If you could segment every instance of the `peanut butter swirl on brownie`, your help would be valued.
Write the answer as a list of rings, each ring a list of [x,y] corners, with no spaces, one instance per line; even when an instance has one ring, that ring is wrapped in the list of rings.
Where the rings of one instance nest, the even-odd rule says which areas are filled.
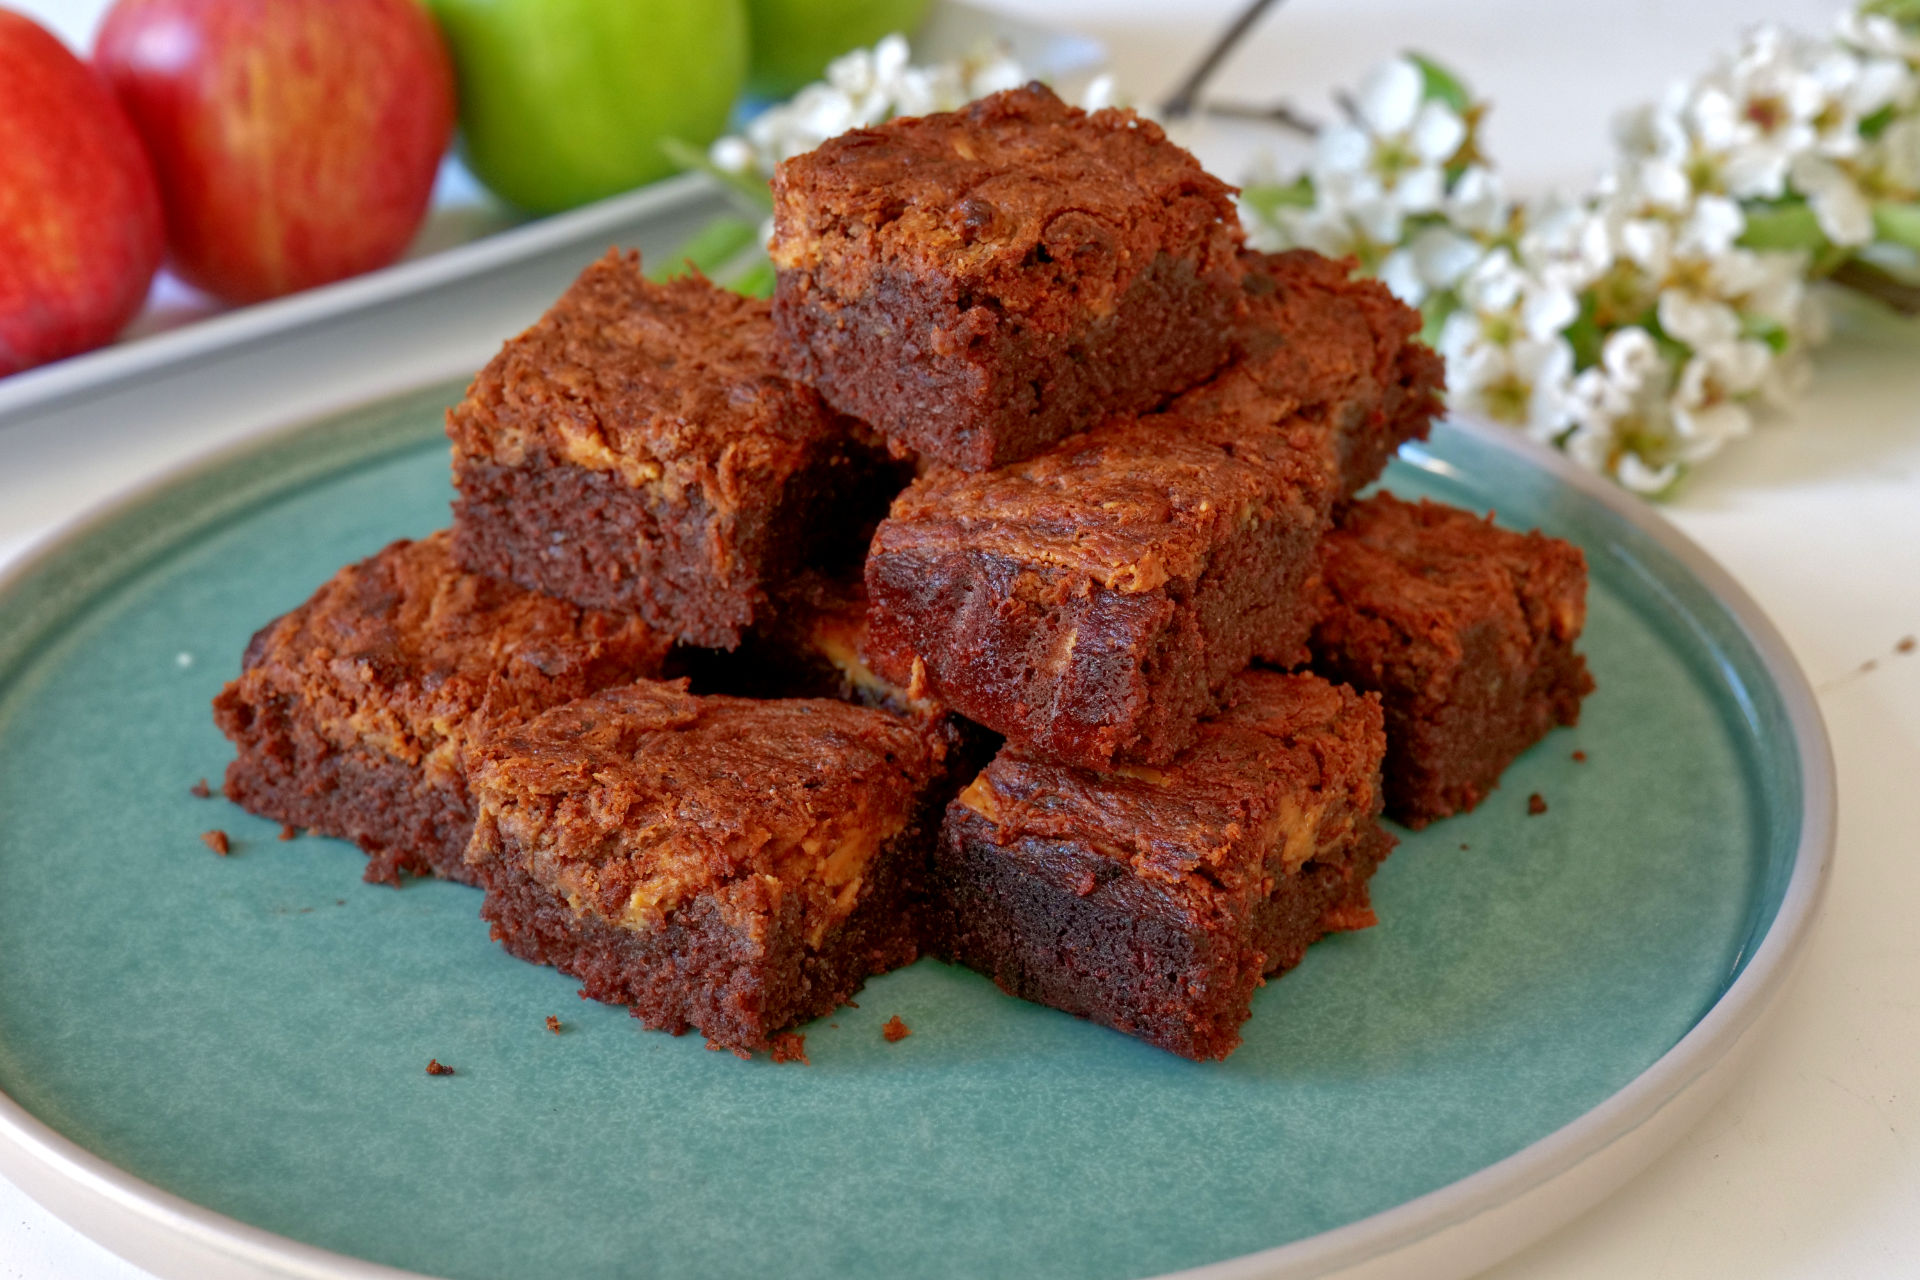
[[[644,279],[637,255],[611,253],[588,268],[540,321],[504,346],[447,416],[456,485],[455,549],[462,565],[587,605],[632,611],[686,643],[730,648],[763,605],[769,587],[810,557],[852,542],[861,525],[862,502],[876,516],[890,494],[880,466],[859,425],[832,413],[813,390],[783,376],[777,368],[768,303],[723,291],[697,275],[659,284]]]
[[[262,816],[358,841],[371,856],[366,877],[391,882],[402,871],[467,879],[463,855],[472,824],[462,756],[468,741],[485,723],[521,718],[598,689],[659,672],[670,642],[636,618],[588,610],[491,578],[461,571],[453,563],[445,530],[418,541],[401,541],[333,576],[310,600],[260,631],[246,649],[242,674],[214,700],[216,723],[241,748],[226,777],[227,796]]]
[[[715,1042],[740,1049],[766,1048],[781,1029],[834,1008],[872,974],[908,962],[917,954],[908,896],[917,886],[941,797],[934,793],[937,770],[923,733],[889,713],[822,699],[757,700],[689,694],[682,683],[639,682],[560,707],[481,745],[472,755],[472,785],[479,812],[467,860],[489,892],[483,912],[510,951],[579,977],[591,997],[628,1005],[649,1026],[676,1031],[695,1025]]]

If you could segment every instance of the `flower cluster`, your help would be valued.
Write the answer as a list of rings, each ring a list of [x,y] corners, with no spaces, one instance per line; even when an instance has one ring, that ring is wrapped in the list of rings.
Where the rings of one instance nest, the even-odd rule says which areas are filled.
[[[1484,109],[1448,71],[1425,59],[1404,56],[1373,71],[1352,100],[1347,119],[1320,131],[1311,168],[1294,183],[1249,183],[1245,197],[1249,219],[1268,242],[1351,255],[1426,316],[1429,334],[1447,361],[1454,407],[1521,428],[1642,493],[1664,493],[1693,465],[1749,431],[1756,411],[1789,398],[1804,380],[1807,352],[1825,333],[1813,280],[1913,271],[1920,242],[1920,7],[1907,0],[1877,0],[1845,16],[1836,35],[1822,40],[1762,27],[1704,76],[1619,119],[1616,162],[1582,199],[1510,201],[1477,145]]]

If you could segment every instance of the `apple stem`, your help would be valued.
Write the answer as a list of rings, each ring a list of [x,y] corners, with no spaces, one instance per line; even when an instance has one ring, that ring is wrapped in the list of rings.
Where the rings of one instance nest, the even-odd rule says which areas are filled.
[[[1197,96],[1225,59],[1246,36],[1266,11],[1273,6],[1276,0],[1252,0],[1206,52],[1194,68],[1160,107],[1161,117],[1170,120],[1180,119],[1194,113]]]

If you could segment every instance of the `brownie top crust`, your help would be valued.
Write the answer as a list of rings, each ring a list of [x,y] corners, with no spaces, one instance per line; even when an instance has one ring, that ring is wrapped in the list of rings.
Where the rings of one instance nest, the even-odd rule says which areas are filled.
[[[993,824],[993,841],[1004,846],[1029,838],[1067,842],[1092,850],[1140,878],[1212,898],[1239,902],[1271,893],[1273,872],[1294,873],[1319,850],[1337,844],[1379,812],[1379,767],[1385,745],[1380,700],[1310,675],[1248,671],[1230,687],[1231,707],[1202,723],[1197,741],[1165,767],[1122,766],[1105,772],[1063,765],[1009,744],[961,794],[958,803]]]
[[[1349,508],[1327,540],[1323,583],[1330,604],[1320,635],[1348,655],[1348,660],[1404,669],[1412,653],[1424,651],[1430,660],[1459,660],[1464,630],[1475,625],[1493,624],[1511,662],[1523,661],[1539,639],[1568,644],[1579,636],[1585,621],[1586,560],[1580,548],[1536,532],[1514,533],[1466,511],[1425,500],[1409,503],[1383,492]]]
[[[447,530],[417,541],[397,541],[373,556],[339,571],[310,600],[255,634],[246,651],[242,678],[229,691],[279,694],[299,699],[319,732],[340,748],[370,745],[409,765],[458,770],[461,745],[477,714],[492,719],[522,717],[597,686],[658,674],[671,642],[635,618],[592,611],[453,566]]]
[[[1357,383],[1391,381],[1399,349],[1416,339],[1422,325],[1419,313],[1395,297],[1381,281],[1355,275],[1351,259],[1333,259],[1309,250],[1291,250],[1273,254],[1243,253],[1243,289],[1249,301],[1248,322],[1239,336],[1242,362],[1270,399],[1279,398],[1301,407],[1319,400],[1343,399]]]
[[[1110,312],[1132,281],[1163,251],[1195,259],[1203,274],[1231,269],[1241,236],[1232,188],[1210,175],[1156,125],[1126,110],[1081,111],[1037,83],[988,96],[954,112],[897,119],[876,127],[850,131],[780,165],[774,178],[775,233],[770,251],[777,268],[810,272],[816,283],[847,299],[868,292],[883,271],[949,280],[1034,323]]]
[[[752,880],[769,892],[798,894],[812,942],[852,909],[869,862],[913,822],[932,771],[926,744],[911,726],[885,713],[824,699],[758,700],[688,694],[683,682],[641,681],[558,707],[482,745],[473,753],[471,781],[481,824],[491,824],[536,881],[566,897],[576,910],[628,928],[649,929],[689,898]]]
[[[1335,481],[1331,448],[1323,432],[1303,420],[1253,428],[1225,416],[1155,415],[1118,417],[1024,462],[983,473],[968,474],[933,467],[898,496],[874,540],[871,554],[975,552],[1082,573],[1106,589],[1125,594],[1148,593],[1199,574],[1224,533],[1256,521],[1320,522],[1325,518]]]
[[[1241,416],[1264,421],[1301,413],[1316,414],[1339,438],[1348,492],[1372,480],[1385,456],[1406,437],[1424,437],[1426,424],[1439,410],[1445,370],[1437,355],[1418,341],[1421,317],[1376,280],[1354,276],[1351,259],[1331,259],[1306,249],[1274,253],[1243,252],[1244,319],[1235,336],[1235,359],[1211,379],[1177,399],[1173,408],[1187,413]]]
[[[469,457],[509,466],[560,462],[617,474],[636,487],[652,487],[673,503],[697,492],[715,511],[733,510],[765,479],[790,475],[852,428],[830,412],[811,389],[784,377],[776,369],[769,303],[723,290],[696,274],[657,284],[644,278],[638,254],[611,251],[588,268],[538,322],[505,345],[478,375],[464,399],[447,413],[447,431],[457,451]]]

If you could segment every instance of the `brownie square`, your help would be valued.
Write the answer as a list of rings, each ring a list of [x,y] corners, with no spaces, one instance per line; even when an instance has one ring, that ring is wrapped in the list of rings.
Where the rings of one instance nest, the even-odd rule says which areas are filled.
[[[1176,402],[1176,409],[1199,414],[1236,414],[1263,421],[1303,413],[1321,422],[1335,437],[1344,494],[1351,495],[1375,480],[1403,441],[1425,438],[1441,405],[1445,366],[1436,353],[1417,340],[1421,318],[1376,280],[1352,277],[1352,260],[1333,260],[1304,249],[1269,255],[1249,252],[1243,256],[1244,318],[1236,331],[1236,356],[1223,370]]]
[[[1428,501],[1409,504],[1383,492],[1349,508],[1327,541],[1323,614],[1311,642],[1313,670],[1379,694],[1385,709],[1389,746],[1385,775],[1388,814],[1413,828],[1475,806],[1494,788],[1507,765],[1557,724],[1576,724],[1581,700],[1595,686],[1574,646],[1585,622],[1586,564],[1581,549],[1538,533],[1513,533],[1469,512]]]
[[[1211,374],[1229,354],[1229,325],[1241,303],[1236,255],[1242,236],[1228,188],[1151,123],[1121,109],[1083,113],[1036,84],[984,98],[962,110],[853,130],[781,165],[774,178],[775,317],[790,370],[838,408],[876,425],[896,446],[971,472],[1018,461],[1114,412],[1146,410]]]
[[[1324,432],[1306,420],[1276,424],[1165,414],[1116,419],[1027,461],[981,475],[932,470],[901,494],[875,536],[866,566],[871,657],[884,675],[1039,753],[1095,768],[1119,761],[1165,763],[1193,740],[1199,718],[1216,709],[1218,691],[1256,656],[1287,665],[1303,660],[1315,597],[1319,546],[1337,490],[1331,445]]]
[[[310,600],[257,633],[247,648],[241,675],[214,699],[215,722],[240,748],[225,777],[226,796],[257,815],[357,842],[370,856],[366,879],[396,883],[401,871],[471,881],[462,857],[474,822],[462,761],[466,742],[491,724],[521,718],[601,688],[659,672],[669,642],[635,618],[592,611],[455,567],[446,530],[417,541],[400,541],[335,575]]]
[[[1195,1060],[1225,1058],[1237,1045],[1255,987],[1301,961],[1307,946],[1328,932],[1370,926],[1368,879],[1395,842],[1380,826],[1379,768],[1385,747],[1378,699],[1310,676],[1249,672],[1235,683],[1231,707],[1205,723],[1195,744],[1163,768],[1097,772],[1061,764],[1009,745],[951,805],[935,855],[930,950],[988,975],[1007,993],[1074,1013]]]
[[[723,291],[696,274],[659,285],[643,278],[638,255],[611,253],[588,268],[538,323],[505,345],[447,416],[456,486],[455,551],[461,565],[591,607],[633,612],[685,644],[732,647],[764,602],[766,588],[809,558],[857,536],[861,509],[878,515],[892,491],[857,425],[830,412],[813,391],[780,375],[775,366],[768,303]]]
[[[583,995],[626,1006],[649,1027],[678,1033],[695,1026],[714,1044],[742,1052],[773,1047],[781,1030],[830,1011],[857,991],[867,976],[913,961],[918,950],[908,900],[939,818],[928,792],[934,771],[924,739],[912,726],[887,713],[820,698],[767,701],[690,694],[681,683],[640,682],[565,705],[482,743],[471,755],[477,822],[467,859],[487,891],[483,912],[498,940],[520,958],[553,965],[581,981]]]

